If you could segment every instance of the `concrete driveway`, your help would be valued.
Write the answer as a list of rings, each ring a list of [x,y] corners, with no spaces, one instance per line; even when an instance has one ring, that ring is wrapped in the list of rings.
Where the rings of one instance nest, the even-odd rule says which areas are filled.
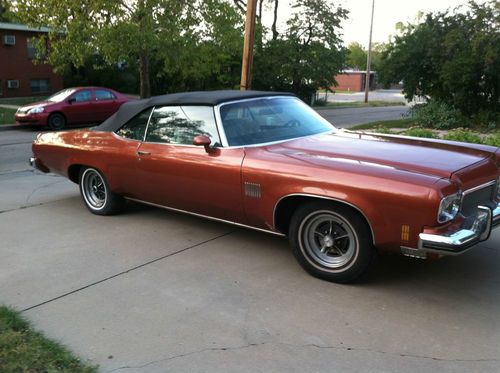
[[[176,371],[215,372],[394,371],[492,372],[500,369],[500,230],[496,231],[490,240],[461,256],[433,262],[426,262],[397,256],[380,258],[378,265],[363,282],[353,285],[340,285],[324,282],[308,276],[293,259],[285,239],[132,203],[124,214],[113,217],[97,217],[88,212],[79,198],[77,186],[63,178],[5,166],[0,176],[0,303],[13,305],[50,337],[60,340],[83,358],[100,365],[101,371],[154,372]]]

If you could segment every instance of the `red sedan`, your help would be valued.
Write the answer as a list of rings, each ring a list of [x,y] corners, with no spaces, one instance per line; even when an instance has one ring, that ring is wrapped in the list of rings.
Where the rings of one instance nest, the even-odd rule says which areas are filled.
[[[122,104],[130,100],[130,98],[118,92],[107,88],[97,87],[76,87],[62,90],[46,99],[45,101],[33,103],[19,108],[15,115],[16,124],[21,124],[47,126],[52,129],[59,130],[63,128],[68,124],[97,123],[105,120],[114,113],[115,113]]]
[[[91,212],[98,215],[109,215],[119,211],[127,199],[281,235],[287,235],[297,260],[311,274],[330,281],[349,282],[367,270],[377,252],[395,252],[424,259],[459,254],[488,239],[493,228],[500,227],[500,149],[492,146],[338,130],[301,101],[290,94],[248,91],[216,91],[171,94],[127,103],[114,115],[101,125],[89,130],[51,132],[38,135],[33,147],[32,165],[45,172],[58,173],[79,184],[84,203]]]

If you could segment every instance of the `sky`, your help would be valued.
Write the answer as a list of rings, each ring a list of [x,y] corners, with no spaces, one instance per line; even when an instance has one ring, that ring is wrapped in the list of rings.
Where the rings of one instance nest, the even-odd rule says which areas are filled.
[[[395,33],[395,26],[397,22],[401,21],[405,23],[414,20],[419,11],[426,13],[438,11],[443,11],[449,8],[454,8],[469,2],[466,0],[375,0],[375,6],[373,32],[372,42],[387,42],[390,35]],[[372,0],[335,0],[334,4],[340,5],[344,8],[349,10],[349,19],[343,22],[343,39],[346,45],[354,41],[360,42],[363,46],[367,47],[368,43]],[[282,20],[288,18],[291,11],[288,0],[280,0],[279,16]],[[272,12],[269,8],[263,18],[265,25],[270,27],[272,20]],[[476,0],[477,3],[483,3],[488,0]]]

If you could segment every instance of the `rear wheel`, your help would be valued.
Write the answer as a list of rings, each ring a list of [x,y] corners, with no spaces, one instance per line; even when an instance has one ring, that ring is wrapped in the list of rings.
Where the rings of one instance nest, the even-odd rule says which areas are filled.
[[[92,213],[99,215],[112,215],[121,211],[124,206],[125,202],[124,198],[112,192],[111,191],[102,173],[96,169],[92,168],[84,168],[80,171],[79,180],[80,193],[87,207]]]
[[[47,124],[50,129],[55,130],[60,130],[64,128],[66,124],[66,119],[63,114],[57,113],[52,113],[48,118]]]
[[[312,202],[299,207],[292,217],[289,230],[289,239],[295,256],[304,269],[314,276],[328,281],[345,283],[353,281],[367,271],[374,258],[376,253],[372,243],[371,232],[366,222],[357,212],[346,206],[323,202]]]

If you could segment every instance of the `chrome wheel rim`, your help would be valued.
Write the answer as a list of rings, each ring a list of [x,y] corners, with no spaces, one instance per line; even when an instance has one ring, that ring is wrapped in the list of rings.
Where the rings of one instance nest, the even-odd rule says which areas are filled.
[[[98,210],[103,208],[106,202],[107,196],[107,191],[105,183],[103,179],[100,174],[96,171],[92,169],[87,169],[82,176],[82,190],[84,198],[87,204],[93,209]]]
[[[329,211],[318,211],[311,214],[303,220],[300,229],[300,238],[301,248],[307,259],[316,266],[329,269],[333,269],[344,268],[353,262],[353,258],[357,255],[358,249],[358,239],[354,230],[350,223],[339,215]]]

